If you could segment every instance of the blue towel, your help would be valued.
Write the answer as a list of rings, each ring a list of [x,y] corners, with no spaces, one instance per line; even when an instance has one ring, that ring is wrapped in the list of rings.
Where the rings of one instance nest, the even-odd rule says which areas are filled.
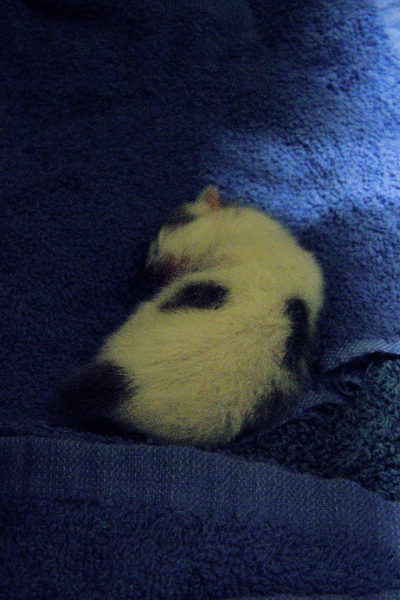
[[[393,600],[400,597],[400,262],[400,54],[384,29],[395,13],[368,0],[313,0],[303,3],[286,0],[181,0],[172,4],[158,0],[3,0],[0,10],[2,44],[0,100],[1,136],[0,262],[1,296],[0,508],[3,525],[0,544],[0,585],[4,598],[214,600],[248,596],[325,600],[329,597]],[[67,426],[57,399],[60,383],[75,367],[90,360],[106,334],[123,322],[134,303],[151,293],[141,274],[148,243],[172,208],[192,198],[208,183],[218,184],[224,196],[243,199],[282,220],[321,261],[327,280],[327,303],[321,320],[319,361],[295,411],[274,428],[249,435],[220,452],[155,446],[79,432]]]
[[[357,484],[338,479],[329,482],[309,475],[293,474],[279,466],[259,464],[191,449],[148,448],[144,445],[115,445],[77,440],[27,437],[0,439],[0,450],[5,461],[2,489],[2,514],[7,535],[2,547],[4,560],[0,589],[9,591],[6,598],[129,598],[146,599],[227,598],[245,594],[310,593],[372,594],[400,588],[400,507],[398,503],[389,503],[376,494],[363,490]]]

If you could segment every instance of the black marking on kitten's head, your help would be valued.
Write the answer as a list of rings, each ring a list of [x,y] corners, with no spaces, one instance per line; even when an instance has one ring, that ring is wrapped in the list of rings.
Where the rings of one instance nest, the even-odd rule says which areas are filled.
[[[196,216],[188,211],[184,206],[180,206],[172,211],[167,217],[164,223],[163,227],[166,227],[170,229],[174,229],[181,226],[185,225],[195,220]]]
[[[81,429],[105,435],[119,435],[123,437],[137,438],[135,434],[113,420],[111,411],[129,398],[133,397],[138,390],[130,376],[128,380],[123,368],[109,361],[103,362],[93,363],[80,369],[67,380],[60,392],[61,398],[68,421],[71,426],[76,426]]]
[[[301,378],[304,373],[304,362],[308,359],[310,352],[309,314],[308,308],[305,302],[299,298],[291,298],[285,302],[285,315],[289,318],[291,326],[291,333],[286,340],[285,349],[285,354],[283,360],[283,365],[297,377],[295,378]]]
[[[160,311],[172,311],[182,309],[217,309],[223,306],[227,299],[229,293],[228,289],[221,285],[212,281],[197,282],[188,283],[181,288],[173,297],[163,303],[159,308]]]

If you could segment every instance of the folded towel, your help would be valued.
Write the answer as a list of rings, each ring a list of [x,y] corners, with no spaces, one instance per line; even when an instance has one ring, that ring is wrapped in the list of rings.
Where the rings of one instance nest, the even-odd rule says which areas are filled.
[[[399,423],[400,335],[399,64],[382,15],[370,0],[322,0],[299,3],[288,0],[182,0],[171,4],[158,0],[3,0],[0,10],[3,61],[0,107],[2,134],[0,230],[2,397],[0,408],[1,513],[4,525],[1,536],[0,586],[5,598],[129,598],[218,600],[247,595],[309,595],[393,599],[400,591],[400,514],[400,476]],[[276,427],[241,439],[222,453],[159,446],[81,433],[65,426],[58,402],[58,387],[69,371],[91,358],[105,335],[124,320],[134,304],[150,292],[140,277],[147,244],[171,209],[195,196],[205,183],[219,184],[223,196],[243,199],[282,220],[320,260],[327,280],[327,305],[321,320],[319,363],[295,411]]]
[[[7,598],[81,598],[222,599],[242,594],[311,593],[370,594],[400,589],[400,504],[387,502],[378,495],[364,490],[354,483],[339,479],[328,481],[308,475],[294,474],[279,466],[261,464],[192,449],[108,444],[72,439],[27,437],[0,439],[0,451],[3,459],[1,512],[6,532],[2,545],[5,560],[0,568],[0,589],[8,591]]]

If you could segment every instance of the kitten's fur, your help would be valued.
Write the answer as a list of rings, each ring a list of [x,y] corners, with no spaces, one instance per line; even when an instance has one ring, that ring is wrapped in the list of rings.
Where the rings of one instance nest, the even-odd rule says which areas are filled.
[[[216,446],[227,443],[246,428],[271,419],[275,403],[285,403],[298,392],[306,371],[310,344],[323,298],[323,282],[320,268],[311,254],[300,247],[291,234],[277,222],[263,213],[248,207],[235,205],[221,206],[216,187],[208,186],[197,199],[174,212],[151,246],[147,265],[160,287],[151,300],[141,303],[122,326],[106,340],[94,362],[79,372],[65,387],[64,396],[86,420],[100,423],[102,419],[114,421],[129,430],[141,432],[160,442],[201,446]]]

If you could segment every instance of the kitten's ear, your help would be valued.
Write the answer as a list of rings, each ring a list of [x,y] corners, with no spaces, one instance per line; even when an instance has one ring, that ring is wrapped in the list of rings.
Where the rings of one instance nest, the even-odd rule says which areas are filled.
[[[218,209],[220,205],[220,201],[217,187],[212,185],[205,187],[198,197],[196,201],[207,203],[209,206],[211,211],[214,211]]]

